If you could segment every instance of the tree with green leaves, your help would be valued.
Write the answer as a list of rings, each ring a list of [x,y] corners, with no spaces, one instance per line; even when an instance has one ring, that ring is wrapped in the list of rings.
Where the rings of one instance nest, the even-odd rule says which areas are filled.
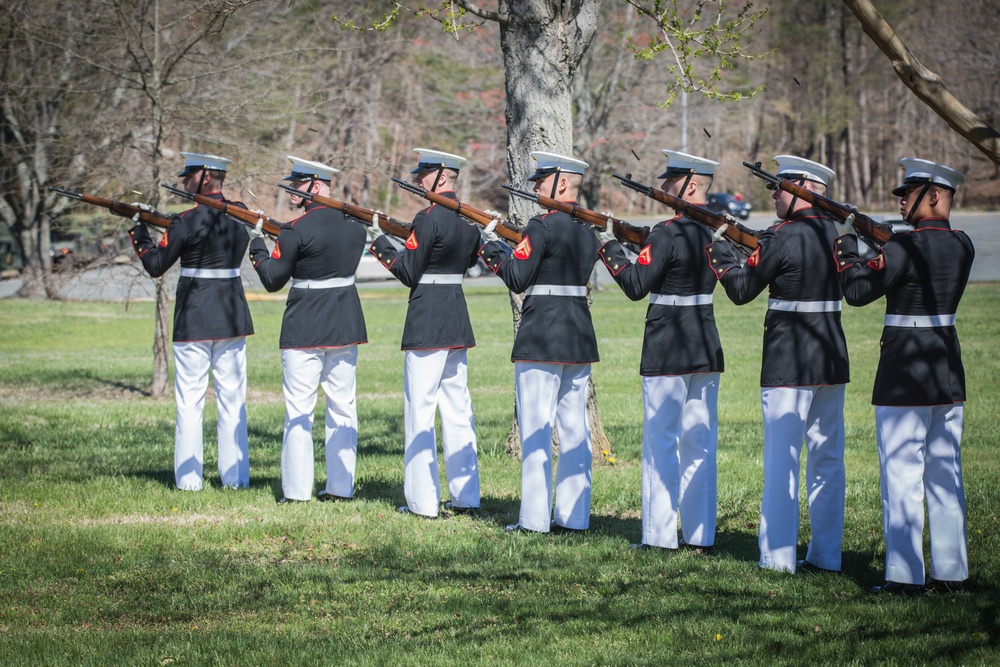
[[[528,155],[535,150],[574,155],[574,79],[601,23],[602,0],[499,0],[490,10],[466,0],[448,0],[438,5],[420,2],[411,12],[437,20],[447,34],[460,38],[462,32],[485,21],[498,23],[505,75],[508,176],[519,188],[533,171]],[[650,61],[668,50],[675,61],[667,66],[679,87],[722,99],[741,99],[743,92],[723,90],[723,72],[738,67],[743,58],[750,58],[746,43],[752,37],[754,25],[767,11],[753,12],[753,2],[743,2],[735,12],[725,0],[696,0],[690,3],[662,0],[629,0],[629,4],[652,21],[648,31],[640,34],[623,35],[636,57]],[[592,379],[588,411],[594,452],[611,451],[601,424]],[[403,6],[394,1],[389,11],[363,28],[354,20],[335,17],[345,29],[385,30],[402,18]],[[509,205],[510,219],[526,222],[533,214],[533,204],[512,196]],[[519,448],[516,408],[507,449]],[[520,305],[517,295],[511,295],[516,331]],[[715,59],[707,74],[698,75],[708,58]]]

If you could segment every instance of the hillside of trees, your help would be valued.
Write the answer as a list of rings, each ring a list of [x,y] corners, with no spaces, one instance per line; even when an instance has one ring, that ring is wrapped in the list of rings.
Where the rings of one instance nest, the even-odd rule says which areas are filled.
[[[451,34],[429,17],[402,14],[383,30],[346,30],[336,18],[368,26],[394,5],[386,2],[209,0],[82,0],[72,3],[13,0],[3,7],[2,128],[0,135],[0,218],[15,229],[57,227],[73,203],[45,191],[53,183],[122,200],[162,204],[158,181],[173,181],[183,150],[218,153],[234,159],[226,192],[281,219],[290,217],[276,183],[286,171],[288,153],[328,162],[344,172],[333,188],[343,198],[405,218],[421,207],[421,201],[393,186],[389,178],[409,169],[416,145],[457,152],[469,158],[459,197],[483,208],[506,210],[505,87],[498,26],[466,20],[466,27]],[[655,205],[615,184],[611,171],[631,172],[636,179],[652,183],[662,167],[661,148],[681,149],[722,161],[714,190],[743,192],[760,209],[768,194],[739,164],[789,152],[830,164],[839,174],[833,196],[871,210],[892,210],[898,157],[914,155],[949,163],[969,175],[959,206],[992,208],[1000,204],[1000,172],[908,91],[841,1],[775,0],[754,8],[768,10],[747,40],[747,51],[760,56],[723,71],[719,89],[742,94],[738,102],[676,90],[668,56],[640,61],[626,45],[650,40],[652,28],[629,2],[604,0],[597,34],[574,79],[574,153],[593,165],[584,189],[587,205],[624,217],[652,213]],[[958,12],[953,3],[875,3],[916,56],[945,81],[950,91],[995,128],[1000,122],[1000,14],[991,0],[967,0]]]

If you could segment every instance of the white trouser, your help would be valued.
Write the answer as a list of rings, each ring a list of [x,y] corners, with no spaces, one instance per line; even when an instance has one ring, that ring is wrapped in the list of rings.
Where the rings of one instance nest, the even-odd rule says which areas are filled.
[[[565,528],[584,530],[589,527],[591,492],[591,436],[586,414],[587,388],[591,370],[590,364],[563,364],[528,362],[515,362],[516,401],[522,448],[522,475],[519,523],[525,529],[548,533],[552,519],[552,429],[556,427],[559,438],[559,455],[557,461],[554,523]]]
[[[960,447],[964,421],[964,403],[951,405],[903,407],[875,406],[876,432],[879,453],[884,532],[886,547],[886,580],[900,583],[923,584],[925,575],[922,542],[925,496],[930,530],[931,577],[945,581],[960,581],[968,578],[966,507],[961,466]]]
[[[760,567],[795,573],[799,517],[798,491],[801,447],[804,439],[807,447],[806,486],[812,537],[807,548],[806,561],[821,568],[840,571],[841,566],[845,497],[844,434],[843,412],[845,384],[823,386],[763,388],[761,392],[763,418],[764,456],[764,482],[759,533]]]
[[[718,436],[717,406],[720,373],[642,377],[643,400],[645,416],[642,445],[642,543],[675,550],[678,546],[677,522],[679,510],[684,542],[698,546],[712,546],[714,542],[717,507],[717,471],[716,456]]]
[[[249,483],[249,460],[246,407],[246,368],[245,337],[195,342],[174,343],[176,412],[174,469],[177,487],[183,490],[198,490],[202,488],[203,466],[203,413],[209,370],[212,375],[217,404],[218,467],[222,485],[229,487],[247,487]]]
[[[282,490],[286,498],[296,500],[310,500],[313,494],[315,468],[312,429],[319,384],[326,397],[325,437],[326,467],[326,493],[347,498],[353,496],[358,435],[355,379],[358,353],[357,344],[332,348],[282,349],[283,384],[286,412],[281,461]]]
[[[405,436],[404,493],[408,508],[414,513],[436,518],[441,498],[435,428],[435,411],[440,412],[442,427],[442,449],[451,501],[454,507],[480,507],[480,491],[476,436],[473,410],[468,386],[467,348],[442,350],[406,350],[404,364],[404,418]]]

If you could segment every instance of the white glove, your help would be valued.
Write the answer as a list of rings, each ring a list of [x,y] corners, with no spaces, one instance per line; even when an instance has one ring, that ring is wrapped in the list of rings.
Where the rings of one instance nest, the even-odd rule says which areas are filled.
[[[258,217],[257,224],[253,227],[247,227],[248,234],[251,239],[262,238],[263,234],[262,229],[264,221],[263,217]]]
[[[838,220],[834,220],[834,225],[837,231],[838,237],[846,235],[856,235],[856,232],[853,227],[855,216],[852,212],[847,218],[842,221]]]
[[[481,230],[481,236],[485,242],[499,241],[500,239],[499,235],[494,231],[500,219],[493,217],[492,221]],[[493,212],[486,211],[491,214]]]
[[[371,240],[374,241],[385,233],[383,231],[379,225],[379,213],[376,212],[372,218],[372,223],[371,227],[367,227],[366,231]]]
[[[606,227],[604,231],[599,231],[597,235],[600,240],[602,244],[606,243],[614,239],[613,224],[611,220],[608,220]]]
[[[140,216],[140,212],[151,212],[153,209],[144,203],[140,202],[133,202],[129,205],[138,209],[140,209],[131,218],[133,222],[137,223],[141,222]]]
[[[714,232],[712,236],[714,241],[719,241],[724,237],[725,233],[728,228],[729,224],[723,224]]]

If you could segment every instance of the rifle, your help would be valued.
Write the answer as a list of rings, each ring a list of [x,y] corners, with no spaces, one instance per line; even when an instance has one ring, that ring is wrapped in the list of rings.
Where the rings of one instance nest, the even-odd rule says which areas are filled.
[[[405,190],[422,197],[433,203],[440,205],[485,228],[496,219],[484,211],[472,207],[432,191],[429,191],[395,177],[391,179]],[[505,221],[499,220],[495,228],[496,233],[513,245],[520,243],[522,236],[520,231]]]
[[[850,215],[854,214],[853,229],[879,252],[882,247],[889,239],[893,233],[890,226],[876,221],[869,217],[858,212],[856,208],[843,204],[811,191],[782,177],[774,175],[762,170],[760,161],[754,164],[743,162],[743,166],[749,169],[752,174],[762,179],[771,185],[802,199],[815,207],[828,213],[841,220],[846,220]]]
[[[213,199],[204,195],[189,192],[161,182],[161,187],[182,198],[220,211],[231,218],[243,223],[250,227],[256,227],[259,218],[263,218],[262,231],[272,238],[277,238],[283,224],[267,216],[260,216],[256,213],[247,209],[236,206],[228,202]]]
[[[72,192],[59,187],[51,186],[49,190],[70,198],[82,201],[89,204],[105,208],[114,214],[123,217],[132,218],[138,213],[140,221],[166,230],[172,221],[155,211],[147,212],[135,206],[118,201],[85,194]]]
[[[379,226],[386,233],[405,241],[411,232],[411,225],[397,220],[385,214],[363,207],[351,204],[309,192],[303,192],[285,184],[277,184],[288,193],[342,212],[345,216],[371,228],[376,215],[378,216]]]
[[[643,194],[648,197],[673,208],[681,214],[685,214],[696,221],[716,230],[725,224],[729,226],[723,234],[734,243],[738,249],[747,256],[757,247],[757,240],[760,234],[758,230],[753,230],[740,223],[731,215],[717,213],[706,208],[686,201],[655,188],[637,182],[631,179],[631,174],[621,175],[614,173],[613,177],[619,179],[623,185]]]
[[[570,203],[564,202],[541,195],[521,190],[506,184],[501,186],[515,195],[534,202],[547,209],[560,211],[568,214],[573,218],[586,224],[600,231],[606,231],[609,220],[612,224],[612,229],[615,236],[637,253],[645,245],[649,232],[649,228],[636,226],[619,219],[596,212]]]

